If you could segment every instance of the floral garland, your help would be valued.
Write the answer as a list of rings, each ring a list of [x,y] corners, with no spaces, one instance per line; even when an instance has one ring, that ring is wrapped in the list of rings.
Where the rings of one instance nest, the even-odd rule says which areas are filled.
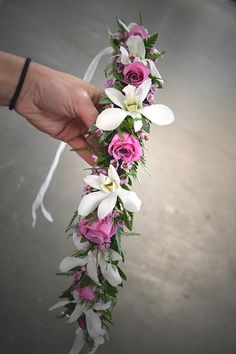
[[[63,259],[59,266],[61,275],[73,276],[73,283],[59,296],[61,300],[49,310],[65,307],[60,317],[67,317],[69,323],[77,322],[78,326],[76,333],[82,336],[92,349],[103,343],[112,320],[112,311],[117,299],[118,287],[123,285],[126,277],[120,266],[120,262],[124,262],[124,254],[121,243],[123,237],[132,231],[134,212],[140,211],[141,201],[135,192],[129,190],[132,186],[132,179],[136,179],[139,164],[145,168],[144,144],[148,137],[151,122],[161,125],[171,124],[174,119],[173,113],[167,106],[155,103],[156,94],[163,85],[163,80],[154,63],[158,59],[163,56],[164,52],[159,52],[155,47],[158,35],[151,35],[147,29],[141,24],[132,23],[127,26],[121,20],[117,19],[118,27],[118,33],[109,33],[113,50],[112,60],[105,69],[105,74],[108,79],[106,84],[105,93],[100,102],[103,108],[96,121],[95,125],[89,129],[89,135],[97,137],[99,144],[99,151],[94,158],[94,164],[91,169],[91,174],[84,178],[85,185],[81,202],[70,223],[66,230],[73,239],[76,250],[73,255]]]

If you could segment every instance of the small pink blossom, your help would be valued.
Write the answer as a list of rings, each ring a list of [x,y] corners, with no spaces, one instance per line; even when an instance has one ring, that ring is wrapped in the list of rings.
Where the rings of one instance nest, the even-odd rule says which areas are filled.
[[[95,136],[98,137],[102,136],[103,132],[102,130],[98,129],[97,128],[94,132]]]
[[[150,89],[151,93],[153,93],[154,94],[157,90],[157,86],[153,84],[152,84]]]
[[[132,166],[132,164],[130,163],[126,163],[128,162],[123,161],[121,165],[121,168],[126,171],[127,171],[131,170]]]
[[[82,192],[82,196],[86,195],[87,194],[91,193],[92,188],[90,186],[87,185],[83,188]]]
[[[119,166],[119,161],[115,159],[113,159],[110,161],[110,165],[111,163],[116,170],[117,170]]]
[[[81,271],[79,272],[74,273],[74,279],[75,281],[79,281],[81,278],[82,272]]]
[[[108,79],[105,85],[105,88],[109,88],[113,87],[115,80],[113,79]]]
[[[110,246],[110,243],[105,243],[107,244],[101,244],[99,245],[99,249],[100,251],[105,253],[106,252],[107,252]]]
[[[120,180],[121,185],[126,184],[128,184],[129,180],[129,178],[127,177],[124,178]]]
[[[118,223],[118,227],[123,228],[124,226],[124,221],[121,219],[119,219],[117,225]]]
[[[147,100],[150,104],[154,102],[155,98],[154,94],[150,93],[147,95]]]
[[[113,215],[112,213],[113,218],[119,217],[122,213],[121,210],[116,209],[113,211]]]

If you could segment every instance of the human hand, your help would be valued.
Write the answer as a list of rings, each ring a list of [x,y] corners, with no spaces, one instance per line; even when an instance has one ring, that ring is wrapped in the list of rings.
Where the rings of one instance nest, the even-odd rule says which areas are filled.
[[[15,107],[15,111],[26,118],[33,126],[55,138],[63,141],[69,144],[72,148],[77,150],[78,154],[91,165],[93,163],[92,156],[91,147],[82,136],[95,121],[98,114],[98,102],[103,91],[91,84],[74,76],[60,72],[38,64],[31,62],[22,90]]]

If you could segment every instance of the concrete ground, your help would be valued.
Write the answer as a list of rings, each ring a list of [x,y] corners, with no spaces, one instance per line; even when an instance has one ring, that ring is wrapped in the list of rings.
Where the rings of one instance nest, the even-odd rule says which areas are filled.
[[[29,56],[41,63],[82,77],[89,62],[97,52],[108,45],[106,23],[115,30],[115,15],[129,22],[136,20],[138,10],[143,13],[145,24],[151,29],[160,33],[160,48],[168,50],[165,58],[160,61],[159,69],[166,80],[165,89],[159,94],[159,101],[170,106],[175,111],[176,121],[170,128],[153,126],[147,159],[152,178],[140,171],[141,185],[135,188],[143,201],[142,211],[135,219],[135,229],[143,235],[124,240],[127,255],[126,270],[129,279],[120,294],[114,317],[114,325],[110,341],[98,349],[99,354],[236,354],[236,201],[235,184],[236,164],[235,75],[236,53],[236,3],[229,0],[165,0],[96,1],[62,0],[0,0],[0,49],[24,56]],[[35,230],[31,228],[31,204],[53,158],[58,142],[37,131],[16,114],[1,107],[0,150],[0,192],[1,276],[0,305],[1,309],[0,350],[1,354],[64,354],[68,352],[74,337],[74,327],[56,319],[56,313],[47,312],[48,307],[56,302],[58,293],[64,288],[66,280],[54,275],[62,258],[72,252],[73,244],[65,238],[64,230],[70,216],[79,203],[85,164],[67,149],[63,156],[45,201],[56,221],[50,224],[40,216]],[[93,82],[101,87],[104,82],[103,71],[105,60],[100,66]]]

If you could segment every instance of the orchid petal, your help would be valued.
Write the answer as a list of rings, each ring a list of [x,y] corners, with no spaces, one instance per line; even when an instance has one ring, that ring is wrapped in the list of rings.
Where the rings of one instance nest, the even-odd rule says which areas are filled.
[[[108,261],[110,260],[115,261],[121,261],[122,259],[121,255],[117,252],[110,248],[108,251],[108,252],[105,253],[105,260]]]
[[[129,54],[125,47],[121,46],[120,45],[121,58],[120,60],[123,65],[128,65],[130,62],[129,58]]]
[[[110,164],[108,171],[108,175],[110,179],[114,180],[119,186],[120,183],[120,179],[118,174],[116,170],[112,164]]]
[[[63,307],[72,301],[68,300],[62,300],[56,303],[56,304],[49,308],[49,311],[51,311],[61,307]]]
[[[108,98],[116,105],[123,109],[124,109],[124,104],[125,96],[118,90],[114,88],[108,88],[104,90]]]
[[[144,81],[143,82],[136,90],[135,95],[141,103],[142,102],[143,102],[145,98],[146,98],[149,91],[151,87],[151,85],[152,83],[150,78],[149,78]]]
[[[87,263],[87,257],[82,258],[78,257],[73,257],[67,256],[69,257],[64,258],[61,262],[59,266],[60,271],[63,272],[67,272],[72,269],[76,267],[83,266]]]
[[[87,242],[81,242],[82,238],[79,234],[79,237],[75,231],[73,234],[73,241],[76,247],[79,251],[85,251],[90,247],[89,242],[85,241]]]
[[[139,120],[135,120],[134,123],[134,131],[136,132],[140,130],[142,128],[143,124],[142,120],[141,119]]]
[[[151,75],[157,77],[162,83],[164,82],[162,78],[161,77],[161,76],[154,63],[151,59],[145,59],[148,63],[150,67],[150,69]]]
[[[142,203],[135,192],[126,190],[122,188],[120,188],[118,192],[118,195],[122,201],[125,209],[129,210],[130,211],[135,212],[139,211]]]
[[[69,321],[68,319],[67,323],[71,323],[77,321],[80,316],[81,316],[84,311],[84,306],[81,305],[77,303],[74,309],[74,310],[70,316]]]
[[[124,120],[128,114],[129,113],[119,108],[109,108],[104,110],[98,115],[96,122],[96,124],[97,128],[98,128],[105,131],[111,131],[117,128]]]
[[[88,255],[87,272],[88,276],[97,284],[100,285],[97,273],[97,264],[96,257],[90,252]]]
[[[101,191],[96,191],[98,192],[93,192],[85,195],[82,199],[78,208],[78,214],[82,216],[86,216],[95,209],[96,209],[101,202],[107,195],[105,192]]]
[[[100,301],[96,303],[93,307],[93,309],[98,311],[102,311],[106,310],[111,306],[112,302],[110,301],[106,303]]]
[[[174,120],[174,116],[172,110],[168,107],[162,104],[152,104],[154,105],[147,106],[140,110],[138,111],[142,114],[147,118],[153,123],[160,125],[167,125],[171,124]]]
[[[131,55],[135,57],[139,57],[137,58],[144,59],[145,57],[146,51],[143,40],[142,39],[140,36],[131,35],[128,39],[126,43],[129,49],[130,56]]]
[[[125,101],[127,101],[127,99],[134,97],[136,89],[136,87],[132,85],[128,85],[126,86],[121,90],[125,93],[125,96],[126,94]]]
[[[112,212],[116,204],[117,198],[117,194],[116,192],[112,192],[102,201],[98,208],[97,215],[98,215],[98,219],[100,220],[104,218],[111,212]]]
[[[130,31],[129,26],[127,26],[124,22],[119,19],[118,20],[118,21],[123,28],[128,32]]]
[[[117,286],[122,283],[122,279],[120,276],[118,269],[115,265],[109,264],[111,263],[106,262],[104,258],[101,258],[99,261],[99,266],[100,264],[101,271],[105,279],[113,286]]]
[[[100,190],[100,177],[96,175],[89,175],[85,177],[84,180],[85,183],[93,188]]]
[[[94,339],[95,339],[105,334],[105,330],[101,327],[102,324],[100,319],[98,315],[91,309],[85,312],[86,320],[86,325],[89,335]]]

